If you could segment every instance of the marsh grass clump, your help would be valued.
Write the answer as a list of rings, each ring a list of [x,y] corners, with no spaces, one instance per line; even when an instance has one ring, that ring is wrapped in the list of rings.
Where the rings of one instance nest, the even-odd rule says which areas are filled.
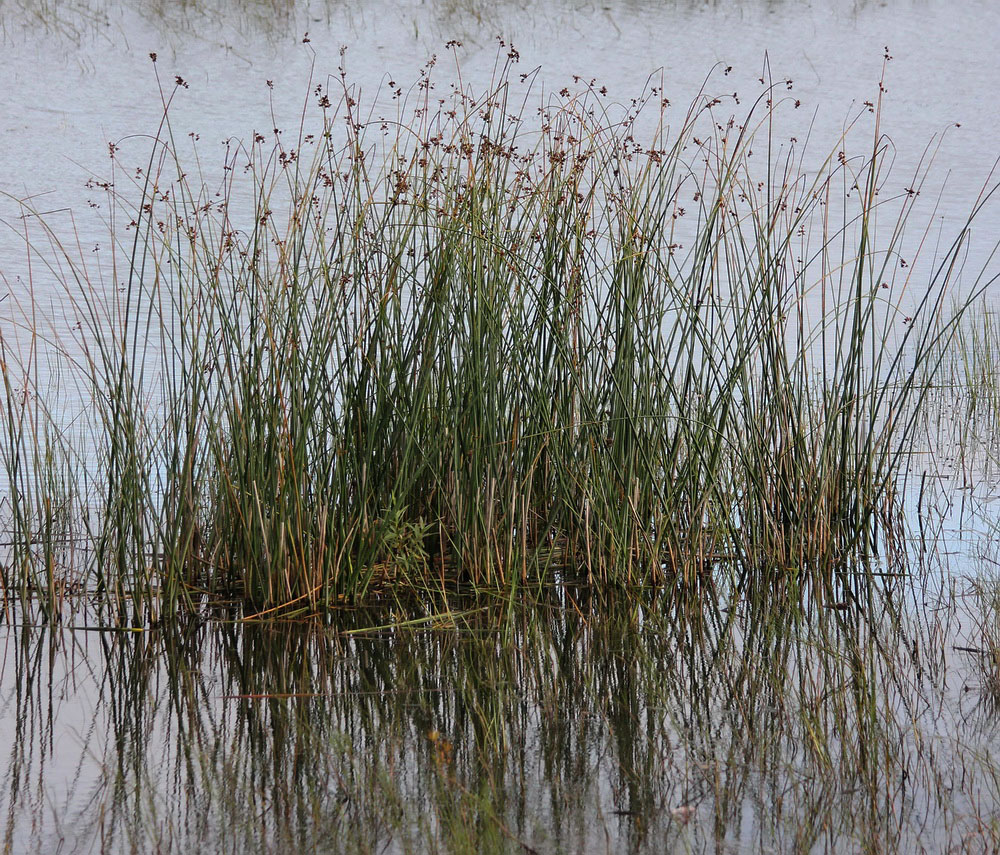
[[[481,95],[456,86],[439,99],[431,63],[408,95],[391,83],[400,118],[373,121],[343,76],[319,87],[294,141],[278,132],[231,144],[216,184],[183,155],[169,123],[170,93],[147,167],[126,171],[114,146],[115,179],[107,184],[113,242],[109,280],[46,231],[59,256],[56,270],[81,324],[71,349],[89,397],[95,464],[78,478],[89,546],[87,588],[133,620],[193,606],[206,596],[238,596],[258,610],[313,610],[377,595],[441,594],[460,588],[506,593],[568,579],[627,591],[708,584],[722,568],[788,580],[818,574],[820,596],[839,598],[843,572],[886,547],[898,526],[895,476],[915,418],[917,376],[942,329],[912,321],[939,312],[965,232],[917,289],[900,260],[902,233],[916,193],[890,194],[876,107],[868,155],[831,157],[812,171],[773,131],[781,105],[772,86],[737,120],[732,102],[701,96],[671,128],[666,97],[657,85],[623,107],[592,84],[540,97],[509,62]],[[3,443],[9,481],[18,485],[31,443],[13,432]],[[35,523],[24,520],[14,530],[27,561]],[[4,590],[14,591],[21,571],[8,567]]]

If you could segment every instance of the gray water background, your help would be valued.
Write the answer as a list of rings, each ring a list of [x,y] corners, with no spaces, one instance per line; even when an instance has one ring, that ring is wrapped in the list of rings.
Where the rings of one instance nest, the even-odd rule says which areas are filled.
[[[0,189],[15,197],[30,197],[36,210],[72,214],[84,244],[104,234],[95,217],[87,217],[85,180],[108,175],[108,142],[122,145],[124,159],[142,165],[162,113],[160,85],[169,89],[176,74],[191,86],[173,99],[171,114],[175,135],[199,134],[201,160],[211,168],[227,139],[249,139],[253,131],[295,127],[311,85],[337,73],[343,46],[348,81],[359,88],[364,104],[384,93],[389,79],[408,89],[429,57],[440,56],[439,77],[448,78],[457,55],[463,82],[474,91],[487,84],[498,59],[498,35],[519,49],[519,73],[539,68],[538,87],[556,92],[576,75],[608,87],[609,97],[626,103],[661,73],[666,97],[682,112],[702,88],[714,96],[740,92],[745,105],[760,92],[759,77],[792,81],[800,109],[784,112],[777,136],[810,140],[817,157],[832,153],[846,124],[878,96],[886,49],[893,58],[886,68],[882,130],[896,145],[894,172],[900,187],[907,186],[929,146],[939,146],[925,213],[953,225],[962,223],[1000,152],[1000,106],[995,95],[1000,8],[984,0],[955,4],[930,0],[819,3],[754,0],[731,2],[608,0],[601,2],[469,2],[254,3],[111,4],[98,0],[62,5],[19,0],[0,6],[3,35],[0,78],[4,83]],[[991,210],[978,224],[982,232],[999,233],[1000,215]],[[150,52],[157,52],[160,83],[152,71]],[[444,50],[451,38],[463,41],[457,52]],[[4,261],[12,261],[10,243],[3,242]],[[17,211],[7,204],[0,209],[8,220]],[[930,205],[943,186],[937,211]]]

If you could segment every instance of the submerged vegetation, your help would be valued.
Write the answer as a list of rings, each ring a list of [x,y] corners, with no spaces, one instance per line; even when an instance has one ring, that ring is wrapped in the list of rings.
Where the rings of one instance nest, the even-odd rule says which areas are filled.
[[[252,610],[319,610],[377,595],[438,597],[460,589],[507,594],[573,579],[603,590],[685,590],[760,574],[794,587],[811,578],[820,601],[839,602],[854,564],[891,549],[900,524],[897,481],[929,375],[953,326],[944,300],[962,257],[967,231],[930,264],[919,265],[902,239],[921,179],[894,195],[889,188],[877,103],[861,114],[871,129],[866,155],[848,157],[843,140],[817,169],[795,145],[780,146],[772,130],[785,84],[769,85],[737,119],[733,99],[701,97],[675,118],[659,85],[623,107],[585,80],[548,98],[533,89],[512,48],[488,91],[475,95],[455,84],[440,98],[432,62],[409,93],[388,82],[397,120],[375,120],[342,76],[317,87],[294,140],[279,131],[229,146],[221,174],[213,178],[173,135],[168,104],[186,84],[164,93],[164,118],[146,168],[130,171],[111,146],[115,174],[106,182],[111,256],[81,252],[42,219],[23,220],[36,276],[56,277],[71,307],[77,334],[44,333],[36,305],[22,305],[23,329],[0,342],[5,393],[2,457],[9,486],[2,585],[6,603],[34,598],[54,615],[69,592],[91,594],[136,624],[219,597],[243,599]],[[85,411],[69,425],[45,394],[55,383],[81,390]],[[41,369],[43,351],[61,367]]]

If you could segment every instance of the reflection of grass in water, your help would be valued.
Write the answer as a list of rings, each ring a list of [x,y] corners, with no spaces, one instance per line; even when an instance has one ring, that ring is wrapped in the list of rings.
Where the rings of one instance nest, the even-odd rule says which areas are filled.
[[[973,665],[974,677],[978,679],[978,685],[968,685],[966,689],[976,689],[979,693],[979,710],[993,720],[1000,712],[1000,580],[982,576],[972,582],[972,606],[971,613],[975,626],[969,637],[969,643],[958,648]]]
[[[947,340],[941,354],[941,367],[933,381],[933,390],[929,396],[926,421],[930,447],[946,466],[961,473],[966,484],[984,481],[993,484],[1000,467],[1000,344],[1000,326],[995,305],[986,298],[970,306],[954,329],[954,335]]]
[[[156,27],[164,37],[198,38],[210,33],[231,32],[241,36],[275,40],[317,31],[334,20],[358,21],[360,31],[367,17],[385,10],[370,4],[340,0],[164,0],[133,0],[124,4],[101,0],[73,0],[64,3],[53,0],[3,0],[0,4],[0,21],[8,37],[15,36],[18,27],[40,28],[75,42],[116,31],[123,8]],[[440,0],[434,3],[414,3],[393,8],[395,16],[404,16],[404,28],[418,38],[487,40],[532,22],[540,26],[573,26],[581,17],[615,27],[627,16],[648,17],[662,12],[664,6],[684,15],[769,15],[781,10],[789,0],[660,0],[652,4],[646,0],[604,0],[600,3],[553,2],[542,6],[522,0]],[[838,11],[843,18],[850,20],[868,5],[868,0],[853,0]]]
[[[44,231],[57,252],[47,254],[82,325],[76,374],[93,399],[90,445],[100,466],[76,473],[88,547],[85,585],[128,622],[194,607],[203,596],[237,596],[258,609],[315,610],[376,595],[475,589],[509,595],[573,576],[608,591],[697,586],[721,568],[796,580],[822,574],[818,597],[840,602],[849,564],[884,549],[899,523],[893,482],[912,427],[925,362],[942,332],[911,320],[938,314],[963,232],[924,291],[907,299],[899,238],[917,193],[888,199],[876,109],[872,155],[832,158],[820,173],[800,174],[792,158],[770,162],[773,86],[738,123],[719,100],[700,97],[670,134],[658,87],[619,109],[591,87],[555,95],[536,113],[525,107],[512,52],[489,93],[432,100],[433,67],[425,68],[399,121],[367,123],[350,90],[317,89],[315,126],[288,137],[231,146],[217,195],[196,181],[177,152],[166,116],[147,168],[104,185],[113,211],[113,289],[99,268]],[[8,598],[34,580],[41,498],[31,493],[38,423],[25,417],[33,373],[6,357],[4,459],[12,491],[12,557],[3,581]],[[32,347],[44,345],[34,319]],[[876,226],[897,217],[888,235]]]
[[[88,759],[79,785],[87,839],[112,841],[105,851],[161,843],[162,850],[371,852],[587,851],[610,844],[615,851],[658,852],[689,844],[696,852],[738,838],[749,850],[806,851],[871,845],[871,851],[911,851],[918,842],[939,852],[971,835],[981,843],[990,818],[970,816],[991,771],[974,744],[956,756],[935,741],[937,683],[919,675],[918,664],[937,660],[940,638],[921,639],[919,651],[898,655],[898,639],[927,616],[903,617],[902,604],[877,595],[862,608],[803,610],[781,593],[761,585],[725,610],[720,603],[663,600],[642,612],[589,601],[586,589],[571,591],[576,607],[564,610],[556,600],[532,608],[474,613],[451,631],[365,630],[381,613],[343,613],[334,629],[313,623],[240,625],[198,622],[140,636],[106,635],[85,660],[71,648],[50,658],[46,635],[22,636],[17,700],[20,758],[9,770],[25,786],[39,773],[48,742],[32,738],[47,719],[47,670],[65,654],[93,669],[107,715],[80,749],[103,767],[103,785],[87,787]],[[5,789],[18,835],[39,817],[23,810],[32,785]],[[950,776],[957,763],[965,770],[960,781]],[[876,622],[869,614],[897,616]]]
[[[176,3],[159,0],[137,0],[125,4],[96,0],[72,0],[68,3],[49,0],[3,0],[0,4],[0,20],[6,38],[15,40],[21,27],[51,33],[72,42],[118,33],[119,19],[125,11],[157,26],[165,36],[194,38],[204,34],[206,28],[213,32],[222,29],[248,36],[278,37],[303,33],[328,18],[341,4],[305,2],[290,0],[184,0]]]

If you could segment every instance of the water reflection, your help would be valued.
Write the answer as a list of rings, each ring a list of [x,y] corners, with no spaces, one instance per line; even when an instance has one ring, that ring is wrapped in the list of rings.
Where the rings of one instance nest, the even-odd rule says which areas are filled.
[[[363,2],[339,0],[182,0],[173,3],[162,0],[137,0],[124,4],[101,0],[78,0],[58,4],[45,0],[8,0],[0,9],[8,38],[14,38],[20,29],[37,29],[72,40],[108,37],[115,39],[123,23],[133,18],[157,29],[163,36],[203,38],[206,25],[212,32],[279,40],[328,27],[333,22],[364,15],[365,8],[383,5],[377,0]],[[538,4],[519,0],[445,0],[432,4],[408,0],[386,6],[407,20],[415,34],[422,28],[437,37],[490,38],[514,21],[523,22],[539,11]],[[829,4],[795,3],[786,0],[574,0],[550,0],[544,4],[546,17],[604,18],[612,28],[621,26],[620,16],[646,16],[672,10],[685,14],[708,12],[739,20],[780,13],[793,6],[826,8]],[[871,7],[885,5],[868,0],[843,0],[835,4],[838,16],[851,20]],[[905,8],[919,10],[927,4],[919,0],[907,0]]]
[[[512,852],[825,850],[834,848],[912,851],[917,842],[939,852],[956,842],[975,852],[993,846],[996,770],[988,750],[989,731],[959,714],[963,675],[951,677],[942,641],[952,634],[947,609],[916,610],[894,594],[845,607],[801,609],[796,596],[772,590],[744,589],[728,610],[707,597],[618,608],[601,618],[578,590],[530,609],[476,608],[433,626],[370,630],[386,616],[351,612],[327,626],[311,623],[240,624],[227,614],[216,614],[141,633],[13,627],[7,637],[0,731],[10,746],[1,793],[6,806],[6,851],[95,851]]]

